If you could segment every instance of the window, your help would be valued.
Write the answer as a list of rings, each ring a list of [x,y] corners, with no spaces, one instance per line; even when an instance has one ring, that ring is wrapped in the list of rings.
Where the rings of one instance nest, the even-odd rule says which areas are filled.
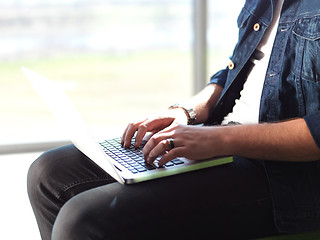
[[[192,41],[193,37],[192,26],[192,0],[160,0],[156,1],[142,0],[71,0],[67,1],[21,0],[19,1],[1,1],[0,6],[2,13],[0,17],[0,42],[2,50],[0,54],[0,110],[2,114],[0,129],[2,138],[0,144],[41,141],[67,138],[20,70],[20,66],[25,66],[58,82],[69,96],[92,131],[97,135],[109,136],[121,132],[128,122],[153,114],[176,102],[182,101],[192,94]],[[231,55],[237,37],[236,26],[236,18],[244,1],[226,0],[228,1],[209,0],[208,5],[208,68],[207,78],[227,64],[227,57]],[[225,36],[221,42],[221,32]]]
[[[208,66],[209,75],[213,74],[217,71],[226,67],[230,61],[229,58],[232,54],[234,46],[237,42],[238,35],[237,24],[237,18],[244,4],[245,0],[228,0],[224,1],[214,0],[209,0],[208,19],[208,43],[209,47]]]
[[[1,134],[3,142],[22,142],[64,138],[64,134],[51,116],[22,73],[20,67],[25,66],[60,83],[92,130],[98,134],[108,135],[115,130],[122,129],[130,121],[156,112],[191,95],[190,82],[192,77],[191,48],[191,0],[160,0],[156,1],[138,0],[76,0],[62,1],[24,0],[22,1],[2,1],[0,5],[2,12],[0,19],[0,42],[2,50],[0,54],[0,93],[1,101],[0,110],[2,114]]]

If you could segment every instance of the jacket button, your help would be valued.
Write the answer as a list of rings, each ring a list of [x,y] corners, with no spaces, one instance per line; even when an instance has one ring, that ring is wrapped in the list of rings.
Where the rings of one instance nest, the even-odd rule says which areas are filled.
[[[228,65],[229,70],[235,69],[234,68],[235,66],[233,62],[231,61]]]
[[[260,25],[261,24],[257,23],[253,25],[255,26],[253,28],[255,32],[256,30],[256,32],[260,30]]]

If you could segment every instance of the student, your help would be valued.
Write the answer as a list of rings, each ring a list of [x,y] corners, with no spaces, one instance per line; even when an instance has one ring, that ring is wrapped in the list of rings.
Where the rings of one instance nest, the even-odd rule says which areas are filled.
[[[320,111],[320,1],[314,0],[247,0],[238,18],[239,39],[228,67],[215,74],[206,88],[183,105],[175,105],[161,115],[139,122],[129,124],[122,137],[123,146],[128,147],[134,134],[136,138],[135,145],[139,146],[144,135],[149,131],[156,132],[144,148],[145,159],[152,163],[156,157],[163,154],[160,165],[178,156],[199,160],[215,156],[234,155],[234,163],[132,185],[122,185],[118,183],[71,145],[46,152],[33,163],[28,173],[28,193],[43,239],[175,239],[202,239],[206,236],[212,239],[247,239],[280,234],[313,231],[320,228]],[[193,125],[202,123],[206,126]]]

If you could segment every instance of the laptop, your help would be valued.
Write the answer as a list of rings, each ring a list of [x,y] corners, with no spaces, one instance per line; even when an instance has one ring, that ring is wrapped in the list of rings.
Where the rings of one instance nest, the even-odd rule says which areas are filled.
[[[131,184],[149,180],[201,169],[229,163],[233,161],[233,157],[224,157],[198,161],[188,159],[181,157],[174,159],[161,168],[157,164],[158,158],[153,165],[147,164],[144,160],[142,152],[143,145],[147,140],[145,138],[141,147],[137,148],[131,147],[127,149],[123,148],[120,143],[120,138],[114,138],[101,141],[96,140],[90,133],[83,120],[67,96],[57,83],[43,76],[22,66],[22,71],[38,93],[53,115],[63,128],[65,132],[69,135],[71,142],[84,154],[96,164],[106,171],[109,175],[122,184]]]

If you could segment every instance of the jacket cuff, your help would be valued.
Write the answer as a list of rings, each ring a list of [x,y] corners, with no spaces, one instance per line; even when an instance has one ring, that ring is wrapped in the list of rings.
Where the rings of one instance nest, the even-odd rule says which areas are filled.
[[[210,84],[217,84],[221,86],[222,87],[224,87],[226,82],[228,71],[227,67],[226,69],[221,70],[215,74],[211,77],[209,85]]]
[[[318,147],[319,149],[320,147],[320,112],[317,112],[310,115],[305,116],[304,119],[314,140]]]

